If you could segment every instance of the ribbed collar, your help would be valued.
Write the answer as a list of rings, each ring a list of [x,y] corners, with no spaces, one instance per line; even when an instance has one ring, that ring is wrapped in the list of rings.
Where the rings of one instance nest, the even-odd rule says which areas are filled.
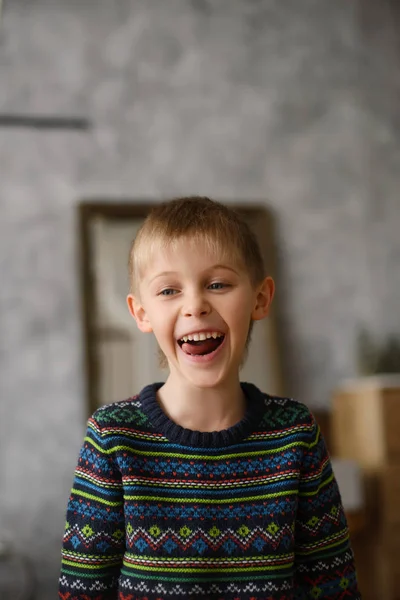
[[[246,399],[246,409],[244,417],[237,423],[231,427],[220,431],[208,432],[202,432],[183,428],[172,421],[164,412],[157,400],[156,393],[163,383],[155,383],[145,387],[139,395],[143,411],[149,419],[154,429],[172,442],[180,445],[205,448],[213,448],[224,447],[238,443],[249,435],[255,428],[261,417],[263,411],[265,395],[253,384],[245,383],[240,384]]]

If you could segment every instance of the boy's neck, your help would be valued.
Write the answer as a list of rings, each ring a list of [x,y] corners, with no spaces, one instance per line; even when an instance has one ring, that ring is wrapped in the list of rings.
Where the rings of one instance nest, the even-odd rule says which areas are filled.
[[[170,376],[162,387],[157,391],[157,398],[163,410],[172,421],[181,427],[195,431],[207,432],[218,431],[232,427],[244,417],[246,406],[246,401],[238,379],[222,386],[217,388],[201,388],[192,386],[188,383],[176,383]]]

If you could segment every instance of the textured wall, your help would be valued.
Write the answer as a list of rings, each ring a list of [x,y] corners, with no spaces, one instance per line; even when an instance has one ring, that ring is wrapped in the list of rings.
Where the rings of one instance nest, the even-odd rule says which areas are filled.
[[[15,0],[6,4],[0,39],[0,111],[88,115],[95,124],[90,133],[0,129],[0,342],[1,448],[0,531],[13,534],[16,545],[34,557],[40,584],[40,600],[54,599],[66,502],[85,419],[80,310],[77,269],[75,204],[81,197],[149,198],[199,192],[227,200],[262,200],[275,210],[279,226],[281,333],[286,343],[287,390],[312,406],[328,405],[330,389],[339,378],[354,374],[354,329],[357,321],[366,321],[377,334],[399,329],[400,274],[399,197],[400,149],[399,132],[399,17],[393,3],[373,0],[276,0],[252,1],[161,0],[76,2]]]

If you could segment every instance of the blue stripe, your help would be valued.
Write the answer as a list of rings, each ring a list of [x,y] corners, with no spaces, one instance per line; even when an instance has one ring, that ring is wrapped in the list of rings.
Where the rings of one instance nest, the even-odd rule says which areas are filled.
[[[85,488],[90,489],[96,491],[100,495],[105,495],[109,497],[113,496],[117,498],[122,497],[122,487],[118,490],[112,490],[104,488],[79,477],[80,476],[75,476],[75,483],[74,487],[77,489],[81,489],[81,491],[85,491]]]

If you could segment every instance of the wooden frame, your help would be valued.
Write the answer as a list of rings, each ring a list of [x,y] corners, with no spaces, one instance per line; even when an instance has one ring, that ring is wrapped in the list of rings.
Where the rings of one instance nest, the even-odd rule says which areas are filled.
[[[80,250],[80,278],[82,302],[83,324],[83,340],[85,352],[85,376],[87,403],[87,415],[91,414],[99,407],[100,387],[100,367],[97,354],[97,346],[98,332],[95,318],[96,296],[95,290],[94,259],[94,246],[91,231],[92,223],[99,218],[111,223],[141,220],[146,217],[155,202],[119,202],[90,200],[81,202],[78,206],[78,215]],[[273,235],[274,228],[272,214],[262,205],[234,204],[235,209],[249,222],[257,234],[264,256],[268,272],[276,279],[276,270],[275,249]],[[274,376],[273,389],[264,390],[271,393],[282,394],[282,371],[276,327],[275,308],[273,305],[268,321],[268,345],[271,350],[269,367]],[[109,335],[111,339],[114,334],[103,330],[102,336]]]

